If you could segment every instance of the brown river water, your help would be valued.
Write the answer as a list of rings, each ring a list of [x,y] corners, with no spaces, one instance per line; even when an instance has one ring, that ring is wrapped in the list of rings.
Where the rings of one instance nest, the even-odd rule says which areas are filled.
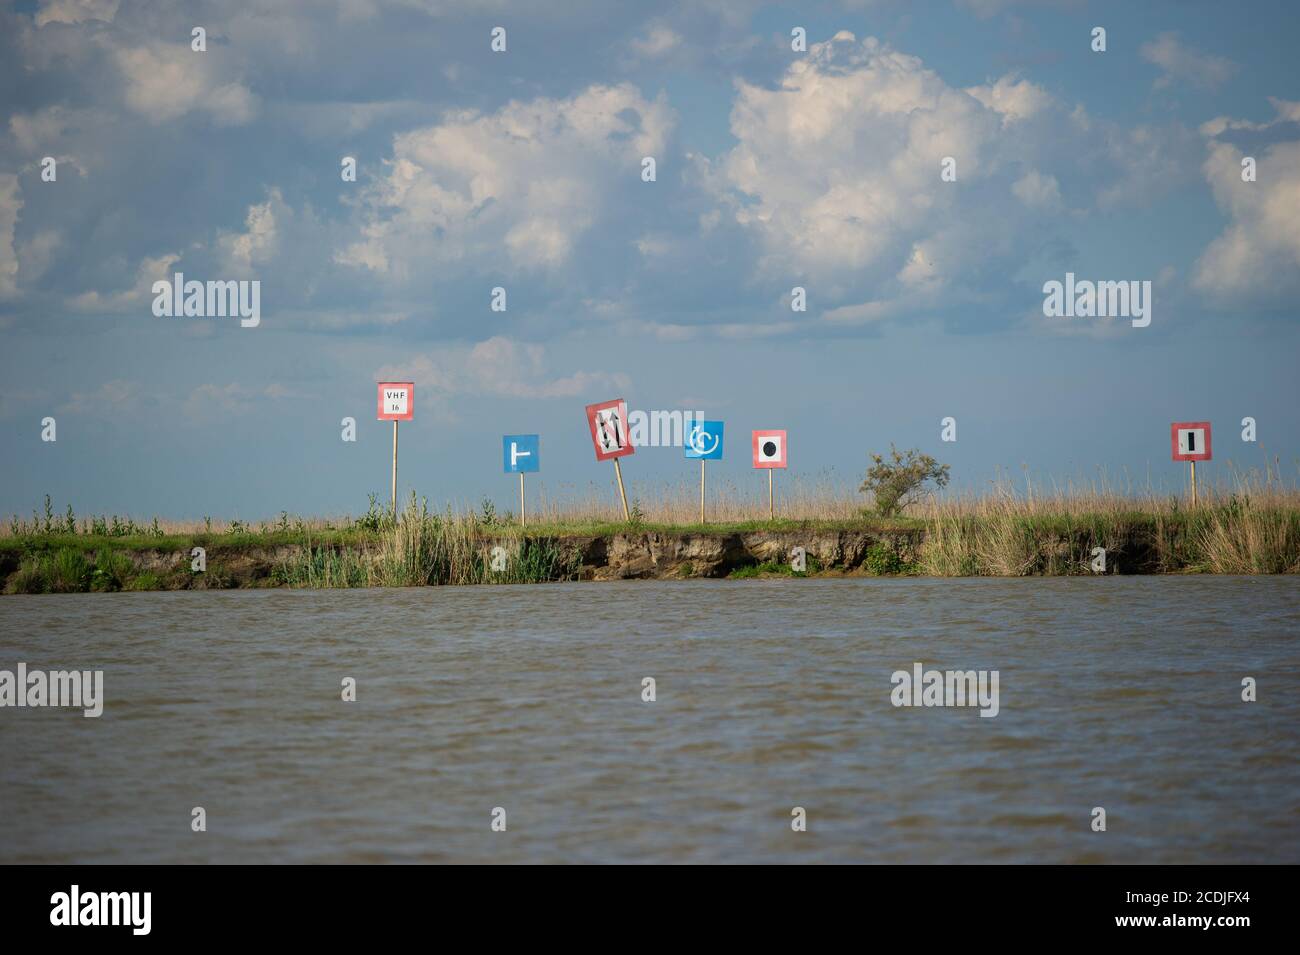
[[[96,720],[70,708],[0,707],[0,862],[849,862],[1300,863],[1300,579],[1205,577],[1022,579],[807,579],[639,582],[336,591],[225,591],[0,597],[0,670],[103,669],[104,711]],[[999,671],[997,716],[969,707],[894,707],[890,674],[924,668]],[[1257,680],[1257,702],[1242,702],[1242,678]],[[205,808],[207,831],[191,831],[192,809]],[[806,810],[807,831],[792,831],[792,807]],[[1091,830],[1093,807],[1106,809],[1106,832]],[[340,699],[346,677],[356,679],[356,702]],[[655,702],[642,701],[643,677],[655,679]],[[505,809],[506,831],[491,830],[495,808]]]

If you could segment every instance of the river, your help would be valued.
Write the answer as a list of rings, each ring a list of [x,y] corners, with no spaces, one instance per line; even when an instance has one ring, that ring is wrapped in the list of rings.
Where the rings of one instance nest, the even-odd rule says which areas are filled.
[[[105,701],[99,719],[70,708],[0,708],[0,862],[963,862],[1300,863],[1300,579],[1191,576],[1009,579],[842,579],[704,580],[337,591],[213,591],[0,597],[0,669],[102,669]],[[998,715],[984,718],[977,707],[895,707],[891,675],[917,665],[944,670],[998,671]],[[1243,678],[1256,680],[1258,701],[1242,702]],[[1106,810],[1106,831],[1092,831],[1095,807]],[[193,832],[194,807],[203,807],[207,831]],[[805,811],[807,831],[792,830],[795,806]],[[341,699],[346,678],[356,681],[356,702]],[[645,677],[654,679],[654,702],[643,701]]]

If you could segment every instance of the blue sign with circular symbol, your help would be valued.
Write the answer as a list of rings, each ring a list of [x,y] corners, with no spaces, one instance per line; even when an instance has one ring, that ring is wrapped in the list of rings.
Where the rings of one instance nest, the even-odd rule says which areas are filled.
[[[685,457],[689,459],[720,460],[723,456],[723,445],[724,423],[720,421],[692,421],[687,431],[683,444]]]

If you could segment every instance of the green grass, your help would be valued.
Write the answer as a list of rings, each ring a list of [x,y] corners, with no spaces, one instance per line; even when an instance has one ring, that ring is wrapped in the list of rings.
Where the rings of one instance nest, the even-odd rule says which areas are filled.
[[[716,536],[759,534],[811,535],[856,532],[876,536],[857,572],[875,575],[996,576],[1090,574],[1091,548],[1106,548],[1109,568],[1127,572],[1266,574],[1300,572],[1300,510],[1293,497],[1244,494],[1218,497],[1193,510],[1176,500],[1136,502],[1121,498],[1101,499],[1098,507],[991,496],[969,505],[941,506],[921,517],[885,518],[865,514],[850,518],[753,520],[682,524],[576,519],[535,523],[522,528],[485,506],[482,513],[435,513],[412,497],[397,522],[374,507],[361,518],[334,523],[282,518],[253,529],[237,521],[214,529],[210,520],[184,531],[156,520],[148,527],[118,519],[55,517],[47,500],[45,519],[10,523],[9,534],[0,536],[0,579],[7,593],[54,593],[247,586],[340,587],[539,582],[577,578],[581,539],[619,535]],[[803,576],[824,572],[812,553],[805,573],[773,560],[732,569],[730,577]],[[200,575],[189,571],[189,553],[195,545],[207,549],[208,571]],[[504,572],[491,569],[491,547],[504,546],[511,557]],[[696,567],[683,563],[676,576],[695,576]],[[274,551],[284,551],[265,576]]]
[[[798,577],[807,576],[806,572],[797,572],[787,563],[772,561],[765,561],[757,564],[737,567],[728,574],[728,579],[749,579],[767,576],[777,576]]]
[[[163,589],[163,581],[151,572],[143,572],[130,580],[128,584],[124,589],[130,591],[153,591]]]
[[[308,544],[279,564],[275,575],[278,582],[300,587],[417,586],[440,584],[529,583],[576,579],[577,573],[576,553],[552,537],[523,534],[516,528],[494,522],[482,522],[474,515],[435,514],[412,497],[395,526],[348,541]],[[493,569],[492,548],[503,547],[506,557],[504,570]]]
[[[869,548],[864,560],[864,565],[868,571],[874,575],[880,576],[905,574],[914,571],[914,565],[907,561],[900,553],[898,548],[882,540]]]
[[[24,560],[16,573],[13,588],[16,592],[31,593],[64,593],[81,592],[88,589],[93,565],[80,550],[63,548],[49,553],[31,556]]]
[[[362,543],[380,539],[380,532],[352,528],[332,530],[278,530],[264,533],[244,531],[232,533],[205,532],[123,536],[56,533],[0,537],[0,552],[21,553],[70,549],[88,552],[106,548],[133,551],[187,551],[194,546],[234,549],[301,545],[308,541],[339,544]]]
[[[47,592],[46,578],[41,568],[39,560],[29,559],[23,561],[15,572],[10,576],[6,586],[6,593],[29,594],[37,594]]]
[[[365,545],[382,541],[388,532],[356,528],[293,530],[177,533],[115,536],[111,535],[53,533],[0,536],[0,553],[28,553],[69,549],[91,552],[106,548],[134,551],[185,551],[194,546],[240,550],[262,547],[321,545]],[[926,520],[910,518],[870,518],[835,520],[800,520],[786,519],[697,524],[641,523],[582,521],[529,524],[522,528],[515,524],[477,524],[478,533],[485,538],[506,533],[531,538],[589,537],[647,533],[727,535],[741,533],[810,531],[815,532],[860,531],[891,532],[926,529]]]
[[[805,531],[816,532],[861,531],[890,532],[925,529],[926,521],[919,518],[881,518],[873,515],[858,518],[805,520],[785,518],[708,523],[688,523],[682,524],[645,522],[632,524],[620,521],[572,521],[529,524],[522,531],[529,537],[611,536],[616,534],[645,533],[708,535],[726,535],[744,533],[771,532],[775,533]]]
[[[120,550],[101,548],[95,556],[89,582],[91,590],[102,591],[118,591],[124,589],[133,578],[137,575],[135,565],[128,555]]]
[[[273,579],[286,586],[312,588],[340,588],[363,587],[372,585],[372,562],[366,559],[365,554],[352,549],[338,549],[323,544],[314,546],[310,545],[294,556],[281,562],[272,574]]]

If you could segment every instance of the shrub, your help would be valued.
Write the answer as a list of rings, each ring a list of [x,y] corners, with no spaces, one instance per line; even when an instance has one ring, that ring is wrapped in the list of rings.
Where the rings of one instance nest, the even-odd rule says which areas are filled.
[[[156,574],[151,571],[145,571],[130,580],[128,584],[124,589],[131,591],[153,591],[163,589],[161,581]]]
[[[870,547],[865,555],[864,564],[873,575],[896,575],[907,569],[905,562],[895,548],[884,541],[880,541]]]
[[[890,460],[886,461],[882,455],[871,453],[872,466],[868,471],[859,491],[873,493],[877,512],[883,517],[895,516],[924,496],[926,483],[931,481],[939,488],[946,486],[949,478],[950,465],[939,465],[935,459],[914,448],[902,453],[891,443]]]
[[[733,569],[728,576],[733,579],[742,579],[753,578],[768,574],[774,574],[788,576],[793,576],[797,573],[793,571],[789,564],[776,561],[768,560],[758,564],[744,565]]]
[[[369,496],[369,505],[366,513],[355,521],[355,526],[364,530],[376,532],[393,526],[393,520],[387,509],[381,507],[376,494],[372,493]]]

